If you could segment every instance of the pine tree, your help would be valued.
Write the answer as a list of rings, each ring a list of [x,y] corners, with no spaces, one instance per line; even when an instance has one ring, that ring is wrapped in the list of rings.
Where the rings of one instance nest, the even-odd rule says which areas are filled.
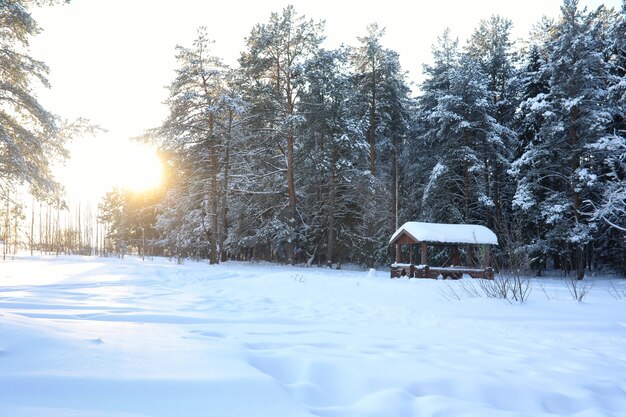
[[[616,12],[598,10],[597,24],[607,26],[599,29],[606,33],[603,37],[606,46],[603,52],[608,66],[608,102],[612,121],[607,127],[604,137],[590,146],[590,150],[602,160],[598,175],[598,179],[601,184],[597,201],[587,201],[591,206],[593,219],[598,221],[598,234],[595,252],[603,264],[616,269],[623,273],[625,271],[626,245],[624,238],[626,231],[626,165],[626,86],[626,3],[623,3],[620,11]]]
[[[578,2],[574,0],[565,0],[561,9],[562,13],[561,21],[554,28],[554,37],[547,46],[548,58],[545,68],[550,92],[536,96],[534,106],[535,111],[541,111],[543,120],[536,142],[513,164],[512,171],[519,178],[515,204],[519,207],[539,204],[540,221],[547,229],[545,235],[546,243],[557,267],[576,271],[576,277],[582,280],[585,270],[585,247],[592,240],[596,226],[582,205],[585,200],[593,201],[598,189],[598,166],[601,159],[591,153],[589,148],[602,137],[610,118],[606,105],[606,93],[607,67],[600,52],[602,40],[594,16],[578,9]]]
[[[352,93],[351,75],[348,63],[348,51],[344,48],[333,51],[321,50],[307,65],[306,70],[308,87],[301,103],[301,111],[305,118],[301,128],[305,141],[303,174],[301,178],[304,200],[308,202],[306,212],[309,219],[307,235],[314,253],[319,247],[318,259],[325,259],[328,264],[339,263],[343,260],[354,260],[359,256],[355,251],[355,243],[361,239],[356,226],[362,222],[364,199],[368,176],[362,175],[368,164],[368,145],[365,138],[357,128],[358,124],[350,110],[349,104]]]
[[[436,44],[432,46],[433,65],[425,64],[423,68],[425,79],[420,87],[421,93],[417,101],[417,106],[414,118],[414,130],[418,133],[406,145],[402,154],[402,165],[406,168],[401,187],[407,195],[404,218],[408,220],[419,220],[426,221],[430,220],[431,188],[446,168],[438,162],[437,148],[438,148],[437,132],[439,128],[435,119],[430,117],[435,108],[439,105],[440,100],[450,93],[453,72],[458,64],[459,57],[458,40],[452,38],[450,30],[446,29],[438,38]]]
[[[491,190],[491,162],[496,158],[502,159],[503,139],[509,131],[494,118],[495,106],[487,77],[483,72],[481,62],[468,54],[458,55],[456,41],[451,40],[447,30],[439,40],[439,45],[433,49],[435,66],[425,68],[429,76],[424,84],[424,93],[419,102],[419,115],[424,132],[421,146],[427,151],[430,162],[427,166],[428,177],[423,176],[421,193],[422,207],[420,218],[428,221],[454,223],[488,223],[494,206]]]
[[[353,49],[352,57],[354,93],[350,102],[350,107],[355,119],[359,122],[361,134],[366,137],[369,144],[369,162],[370,184],[367,188],[370,194],[366,204],[361,234],[366,241],[362,243],[370,263],[388,261],[387,247],[380,244],[398,227],[400,156],[403,143],[410,134],[410,112],[412,104],[408,82],[399,62],[399,56],[395,51],[384,48],[380,42],[385,32],[376,24],[372,24],[367,27],[367,36],[359,37],[360,45]]]
[[[356,92],[360,93],[357,100],[361,105],[360,113],[368,142],[370,154],[369,160],[370,164],[370,173],[373,177],[376,173],[376,165],[377,161],[376,154],[379,132],[379,125],[381,121],[381,111],[379,103],[379,97],[383,76],[383,68],[386,52],[380,42],[386,30],[375,24],[370,24],[367,28],[367,36],[357,38],[361,44],[355,51],[352,58],[354,63]]]
[[[41,105],[34,93],[36,83],[49,88],[47,77],[48,67],[42,62],[34,59],[28,55],[29,40],[41,31],[29,11],[29,7],[33,2],[15,0],[5,0],[0,3],[0,91],[0,169],[0,186],[4,187],[8,184],[27,184],[37,198],[45,200],[59,198],[61,190],[51,173],[51,166],[54,162],[67,158],[67,152],[64,147],[67,138],[60,120]],[[45,2],[34,2],[37,5]]]
[[[513,93],[512,82],[514,73],[513,62],[515,57],[512,51],[513,44],[510,33],[512,26],[512,22],[499,16],[492,16],[487,20],[482,20],[470,38],[466,48],[468,55],[478,62],[488,81],[487,88],[490,94],[493,107],[490,115],[499,126],[491,134],[489,155],[485,160],[485,197],[493,201],[493,207],[488,212],[487,225],[493,227],[497,234],[503,235],[508,227],[510,212],[510,206],[505,202],[511,199],[512,187],[510,183],[510,178],[506,173],[513,155],[510,150],[514,148],[516,139],[514,133],[508,128],[514,112]]]
[[[500,121],[505,117],[510,116],[511,109],[507,107],[509,81],[513,74],[513,54],[512,50],[513,44],[509,37],[513,22],[499,16],[492,16],[488,19],[480,21],[479,26],[474,31],[467,44],[467,53],[480,64],[482,70],[488,80],[487,87],[492,94],[492,102],[500,108],[498,120]]]
[[[250,122],[247,127],[250,133],[250,151],[254,153],[256,161],[252,161],[247,180],[239,183],[239,193],[249,192],[249,197],[259,190],[264,190],[257,200],[262,215],[255,216],[257,223],[254,233],[256,244],[263,244],[266,239],[274,240],[276,245],[282,247],[288,262],[294,262],[295,251],[301,237],[302,225],[299,210],[299,194],[296,181],[296,173],[301,139],[297,135],[301,116],[298,112],[298,105],[306,87],[303,69],[307,62],[316,52],[322,40],[323,23],[316,23],[298,14],[292,6],[288,6],[279,14],[273,12],[268,23],[256,25],[246,40],[248,49],[241,56],[242,87],[245,99],[250,103]],[[244,228],[239,233],[248,233]]]
[[[106,238],[110,245],[110,249],[119,256],[123,258],[126,254],[137,254],[144,257],[153,253],[152,249],[157,245],[157,231],[155,227],[157,214],[157,202],[163,197],[157,192],[140,192],[136,193],[115,187],[104,196],[98,206],[98,222],[106,226]],[[62,249],[69,253],[76,253],[76,243],[79,239],[71,235],[73,231],[71,227],[65,228],[66,238]]]
[[[546,243],[546,229],[541,219],[542,215],[540,202],[546,198],[544,184],[547,179],[542,177],[541,170],[535,170],[533,165],[523,163],[525,158],[541,157],[535,154],[536,148],[541,142],[540,133],[545,121],[544,112],[545,98],[549,91],[549,83],[546,65],[546,58],[537,44],[532,44],[521,68],[516,75],[515,83],[518,91],[517,108],[513,123],[518,139],[512,167],[507,171],[515,185],[515,192],[511,199],[514,216],[512,228],[519,231],[520,240],[525,243],[523,249],[530,257],[532,266],[540,275],[545,268],[549,249]],[[520,168],[523,164],[525,168],[524,175],[520,175]]]
[[[98,207],[98,220],[108,226],[107,231],[107,238],[113,246],[113,250],[122,258],[129,252],[130,241],[131,237],[131,217],[128,208],[128,195],[124,190],[118,189],[114,189],[105,195]]]
[[[225,211],[220,209],[220,199],[225,205],[225,190],[219,185],[227,183],[229,138],[232,132],[233,115],[237,110],[237,105],[233,99],[230,86],[230,70],[216,57],[210,54],[210,42],[207,37],[205,28],[200,28],[198,35],[191,48],[177,47],[177,58],[179,65],[175,79],[170,86],[170,95],[167,103],[171,113],[158,133],[161,148],[168,153],[172,165],[177,169],[177,185],[163,204],[171,206],[164,209],[158,226],[170,237],[167,241],[168,247],[173,245],[171,236],[176,236],[176,248],[190,250],[197,257],[209,256],[210,263],[217,263],[221,257],[224,231]],[[184,217],[186,221],[182,223],[167,218],[172,215]],[[181,244],[181,238],[187,243]]]

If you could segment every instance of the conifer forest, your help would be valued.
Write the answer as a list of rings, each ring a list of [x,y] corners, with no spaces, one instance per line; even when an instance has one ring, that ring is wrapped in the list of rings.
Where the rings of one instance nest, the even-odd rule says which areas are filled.
[[[168,83],[168,118],[138,139],[156,145],[166,167],[166,181],[159,190],[139,194],[115,188],[99,203],[98,222],[106,227],[97,239],[100,255],[130,253],[201,259],[214,263],[234,259],[337,266],[349,263],[370,267],[388,264],[396,257],[388,238],[406,221],[480,224],[491,228],[499,238],[492,257],[499,269],[522,267],[540,275],[546,273],[568,274],[580,278],[599,271],[626,275],[626,8],[581,9],[577,0],[564,0],[560,15],[538,21],[526,39],[512,39],[513,21],[493,14],[480,21],[468,39],[457,39],[453,27],[440,34],[419,83],[410,81],[397,53],[384,47],[385,28],[371,23],[353,45],[324,49],[324,21],[310,20],[289,5],[251,28],[237,66],[227,66],[219,56],[213,56],[210,28],[200,28],[194,43],[176,48],[177,71]],[[64,132],[82,126],[62,126],[31,99],[24,80],[44,77],[45,65],[22,54],[17,61],[8,53],[0,55],[0,94],[2,102],[18,100],[24,115],[38,122],[36,132],[23,129],[13,111],[0,111],[0,137],[0,165],[4,192],[3,231],[12,230],[10,184],[30,184],[36,201],[59,206],[44,196],[57,195],[45,163],[63,151]],[[4,29],[13,22],[4,8],[0,18],[2,51],[11,51],[27,37],[28,22],[14,29]],[[55,243],[63,251],[78,251],[81,233],[71,245]],[[29,231],[30,213],[18,216]]]

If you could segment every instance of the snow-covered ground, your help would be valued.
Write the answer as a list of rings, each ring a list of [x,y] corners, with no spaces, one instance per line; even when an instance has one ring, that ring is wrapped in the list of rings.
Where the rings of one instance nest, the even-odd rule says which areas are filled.
[[[146,260],[128,259],[20,257],[0,263],[0,417],[200,417],[282,417],[316,416],[333,417],[368,416],[400,417],[425,416],[626,416],[626,302],[610,296],[607,281],[597,280],[582,304],[572,300],[564,284],[555,279],[543,282],[544,291],[535,283],[529,302],[519,305],[500,300],[465,296],[456,301],[445,295],[460,282],[409,279],[389,280],[387,271],[369,272],[237,263],[214,266],[193,262],[178,265],[165,259]],[[625,282],[619,280],[620,290],[626,290]]]

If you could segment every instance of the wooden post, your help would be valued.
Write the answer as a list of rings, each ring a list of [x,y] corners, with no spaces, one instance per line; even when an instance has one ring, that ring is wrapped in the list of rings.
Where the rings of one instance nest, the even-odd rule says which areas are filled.
[[[413,246],[411,243],[409,246],[409,264],[413,264]]]
[[[400,248],[400,244],[398,243],[396,243],[395,246],[396,250],[396,254],[395,261],[396,263],[400,263],[401,252]]]
[[[460,262],[459,247],[456,245],[452,247],[452,265],[455,266],[459,266],[460,264]]]
[[[427,246],[425,242],[422,242],[421,245],[421,264],[424,265],[428,265],[428,261]]]
[[[490,267],[490,247],[491,246],[487,245],[484,257],[484,268],[486,268]]]

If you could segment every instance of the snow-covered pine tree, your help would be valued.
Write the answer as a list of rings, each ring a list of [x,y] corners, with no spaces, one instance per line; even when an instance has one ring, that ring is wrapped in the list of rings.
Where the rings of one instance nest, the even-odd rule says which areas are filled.
[[[582,205],[585,200],[593,200],[598,190],[598,167],[602,159],[592,153],[588,147],[602,138],[611,117],[607,110],[606,93],[607,67],[602,55],[602,39],[594,23],[595,15],[579,10],[577,0],[564,0],[560,22],[553,28],[553,36],[546,47],[548,54],[545,70],[549,85],[549,92],[535,97],[532,110],[540,113],[543,119],[536,144],[528,148],[512,166],[511,173],[517,177],[518,185],[514,203],[518,208],[529,207],[539,203],[540,220],[546,229],[545,235],[547,250],[554,258],[555,266],[567,270],[575,270],[578,279],[582,279],[585,271],[585,248],[594,235],[595,224]]]
[[[350,102],[351,111],[359,124],[359,128],[369,144],[369,172],[371,176],[369,190],[370,196],[366,203],[361,234],[365,241],[360,246],[364,249],[363,256],[370,259],[368,263],[388,261],[386,239],[394,231],[398,224],[399,184],[398,176],[400,171],[399,158],[403,142],[409,135],[409,116],[412,103],[409,86],[405,74],[401,68],[398,54],[394,51],[383,47],[380,41],[385,32],[376,24],[372,24],[367,27],[367,36],[357,38],[361,44],[354,48],[351,57],[353,68],[353,85],[354,93]]]
[[[606,47],[604,53],[608,66],[609,81],[608,98],[609,110],[611,111],[612,121],[607,128],[605,136],[595,143],[590,145],[590,150],[603,158],[598,177],[601,182],[599,200],[592,203],[593,218],[599,220],[598,225],[599,231],[595,251],[601,263],[626,273],[626,242],[624,238],[626,231],[626,95],[626,3],[622,3],[622,9],[616,12],[600,10],[596,22],[604,27],[598,29],[605,32]]]
[[[268,23],[255,25],[247,39],[247,50],[241,55],[240,62],[243,94],[250,106],[250,118],[247,127],[249,134],[249,150],[254,156],[250,158],[247,178],[239,183],[239,194],[248,193],[248,198],[257,200],[259,211],[254,217],[256,224],[251,229],[239,228],[240,232],[249,236],[241,236],[255,245],[264,245],[269,239],[277,253],[284,253],[285,261],[294,262],[295,251],[302,233],[302,223],[298,207],[299,201],[296,179],[298,153],[302,144],[297,136],[298,126],[302,119],[298,111],[298,104],[306,87],[303,69],[306,63],[316,52],[322,40],[323,23],[317,23],[298,14],[292,6],[288,6],[280,13],[272,13]]]
[[[177,60],[179,64],[174,81],[169,86],[170,94],[167,102],[170,112],[169,116],[155,136],[162,150],[167,154],[174,169],[175,183],[163,204],[158,226],[166,238],[166,245],[198,257],[208,256],[211,264],[218,262],[224,249],[219,243],[224,240],[219,237],[224,234],[225,211],[220,206],[220,199],[224,203],[224,191],[220,185],[227,181],[229,140],[232,132],[233,115],[238,111],[238,105],[232,99],[230,84],[231,71],[216,57],[210,54],[210,45],[205,28],[200,28],[192,47],[177,47]]]
[[[317,253],[317,258],[331,264],[356,259],[353,243],[359,239],[355,226],[360,223],[363,216],[363,197],[368,175],[362,175],[368,164],[368,146],[363,135],[356,129],[357,124],[349,110],[349,100],[352,94],[347,48],[335,50],[321,50],[308,62],[305,70],[308,87],[298,108],[304,118],[301,128],[303,140],[302,158],[303,164],[299,180],[302,185],[302,199],[307,226],[305,236],[311,254]]]
[[[40,104],[34,92],[36,83],[49,88],[47,77],[48,69],[44,63],[29,56],[28,49],[30,39],[41,31],[28,8],[33,4],[44,3],[18,0],[0,2],[0,97],[0,188],[7,189],[14,185],[27,184],[37,199],[48,201],[60,198],[60,187],[51,174],[51,166],[55,161],[64,160],[67,156],[65,145],[67,138],[63,131],[63,127],[59,119]],[[48,1],[52,4],[61,2]]]
[[[98,206],[98,222],[106,226],[106,234],[105,238],[108,243],[104,254],[113,253],[123,258],[126,254],[133,253],[143,256],[154,254],[153,250],[157,243],[157,232],[154,226],[156,222],[156,204],[161,198],[160,193],[156,192],[150,193],[135,193],[115,187],[104,196]],[[76,249],[66,241],[62,246],[67,253],[76,253]],[[65,234],[68,235],[71,230],[67,230]]]
[[[380,141],[380,130],[379,126],[383,117],[380,107],[379,100],[381,93],[383,81],[383,68],[386,52],[380,42],[386,30],[374,23],[367,26],[367,36],[358,37],[360,45],[353,50],[352,59],[354,70],[354,77],[355,91],[358,96],[355,101],[354,109],[359,117],[369,144],[369,169],[372,176],[376,175],[377,157],[377,148]]]
[[[488,79],[488,88],[492,95],[492,101],[498,108],[498,121],[511,116],[511,110],[509,101],[509,82],[514,73],[513,60],[514,60],[513,43],[510,38],[512,22],[500,16],[495,15],[480,21],[479,25],[474,31],[467,43],[466,52],[481,65],[481,69]]]
[[[545,238],[546,229],[542,220],[542,214],[539,202],[547,197],[542,183],[547,180],[542,177],[540,170],[534,170],[534,165],[526,165],[523,176],[519,169],[523,155],[530,156],[534,154],[535,148],[541,141],[540,132],[544,122],[544,112],[543,107],[545,98],[549,91],[549,82],[545,64],[546,55],[536,43],[532,43],[514,80],[517,91],[517,109],[512,123],[517,135],[517,144],[513,160],[513,168],[508,171],[515,188],[515,193],[511,199],[513,214],[512,229],[516,230],[524,246],[520,248],[526,252],[531,260],[531,265],[540,275],[546,267],[546,261],[549,250]]]
[[[433,69],[433,77],[425,83],[428,90],[420,102],[420,117],[424,119],[424,146],[430,151],[430,177],[426,179],[422,195],[422,218],[429,221],[453,223],[487,223],[494,204],[489,191],[489,163],[503,146],[503,134],[507,129],[498,123],[493,116],[495,108],[488,85],[488,79],[483,72],[480,63],[466,53],[456,61],[445,57],[455,58],[455,42],[451,42],[446,34],[441,40],[446,49],[435,49],[438,62]]]
[[[430,118],[431,114],[438,105],[440,100],[450,93],[452,73],[458,64],[459,56],[458,39],[452,38],[450,30],[446,29],[437,39],[437,43],[432,46],[433,65],[426,64],[422,67],[425,78],[420,87],[421,93],[417,101],[417,107],[414,117],[414,131],[418,132],[407,143],[401,155],[401,163],[404,168],[404,174],[401,179],[401,187],[406,195],[406,199],[403,217],[408,220],[433,221],[429,205],[431,186],[445,170],[445,165],[439,163],[437,151],[438,147],[437,133],[439,128],[435,120]]]
[[[492,116],[498,126],[491,134],[489,155],[485,160],[485,197],[493,202],[492,209],[488,210],[487,225],[493,228],[501,236],[508,234],[507,229],[510,222],[510,199],[513,187],[509,177],[506,173],[513,155],[511,151],[515,146],[515,135],[509,128],[514,111],[513,93],[514,57],[511,35],[512,21],[498,16],[493,16],[481,21],[467,43],[466,53],[479,63],[488,81],[487,88],[491,95],[493,106]]]
[[[102,199],[98,207],[98,218],[99,222],[107,226],[106,238],[109,243],[109,248],[120,257],[123,258],[128,252],[131,237],[130,218],[128,207],[128,197],[125,191],[117,189],[108,192]]]
[[[382,72],[385,84],[379,95],[379,102],[382,112],[385,116],[382,131],[383,136],[389,138],[387,147],[382,147],[380,162],[382,166],[387,165],[389,172],[389,188],[391,196],[391,216],[390,227],[393,232],[399,227],[399,206],[400,202],[399,189],[399,178],[403,173],[403,167],[400,163],[400,156],[403,150],[405,142],[413,135],[411,114],[415,108],[415,101],[411,96],[411,91],[405,74],[401,68],[398,54],[394,51],[388,50],[386,54]]]

